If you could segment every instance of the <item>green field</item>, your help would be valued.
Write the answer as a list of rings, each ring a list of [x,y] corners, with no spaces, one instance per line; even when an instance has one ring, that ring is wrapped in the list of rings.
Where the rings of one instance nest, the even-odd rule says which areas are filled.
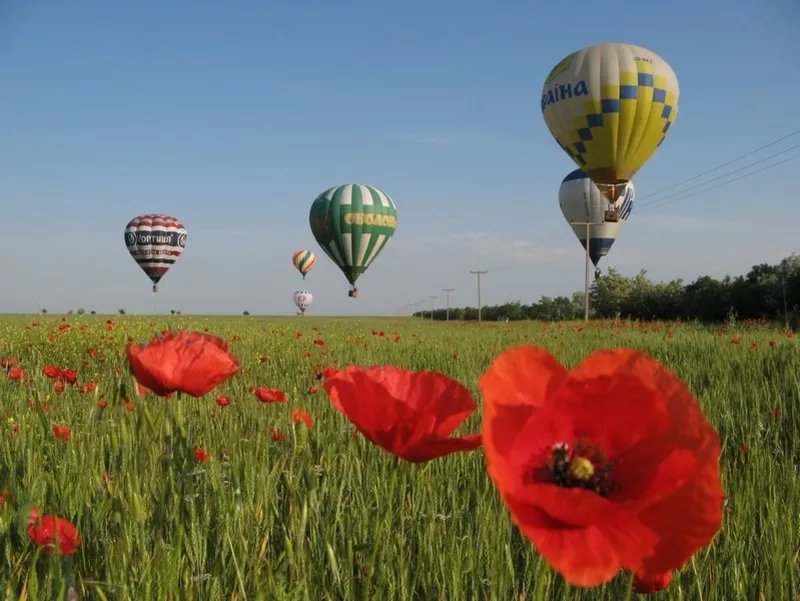
[[[546,347],[567,366],[574,366],[594,349],[626,346],[643,350],[667,365],[686,381],[721,436],[723,483],[729,496],[721,534],[678,574],[670,588],[653,599],[720,601],[748,600],[791,601],[800,597],[800,344],[790,335],[762,326],[731,326],[723,331],[673,324],[483,324],[450,324],[403,319],[304,319],[112,317],[117,325],[107,330],[105,316],[69,317],[70,329],[59,331],[60,317],[26,316],[0,319],[0,357],[12,357],[29,373],[30,385],[0,378],[0,459],[0,593],[6,599],[50,599],[70,581],[70,567],[79,599],[170,600],[480,600],[513,601],[532,598],[540,562],[533,546],[519,535],[486,474],[483,452],[457,454],[424,464],[400,463],[356,434],[346,418],[331,408],[324,391],[308,394],[316,381],[312,367],[381,364],[440,371],[466,384],[480,404],[476,380],[501,350],[524,342]],[[144,340],[166,325],[208,331],[227,339],[244,369],[206,398],[137,396],[124,354],[125,339]],[[74,521],[84,542],[69,566],[38,553],[17,521],[23,508],[32,505]],[[622,600],[623,576],[598,589],[572,588],[550,573],[547,600]],[[97,382],[96,391],[83,393],[75,385],[58,394],[41,369],[48,364],[77,370],[80,382]],[[260,404],[248,389],[251,385],[280,388],[289,396],[286,404]],[[310,431],[291,420],[295,407],[309,412],[315,421]],[[69,443],[52,438],[55,424],[66,424],[74,433]],[[458,432],[480,431],[480,409]],[[198,445],[213,456],[200,465],[192,452]],[[230,395],[230,406],[217,408],[216,394]],[[35,410],[34,399],[46,401],[49,412]],[[285,441],[272,440],[273,428],[286,435]]]

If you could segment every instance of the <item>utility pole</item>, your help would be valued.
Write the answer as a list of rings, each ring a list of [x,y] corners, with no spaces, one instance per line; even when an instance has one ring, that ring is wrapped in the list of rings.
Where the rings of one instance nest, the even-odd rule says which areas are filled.
[[[450,292],[454,291],[454,289],[450,288],[446,289],[442,289],[442,291],[446,292],[446,321],[449,321],[449,316],[450,296]]]
[[[433,320],[434,302],[434,301],[437,297],[438,296],[429,295],[428,297],[430,300],[431,306],[430,319]]]
[[[477,275],[477,281],[478,303],[478,321],[481,322],[481,274],[487,274],[489,270],[471,270],[470,273]]]
[[[585,226],[585,233],[586,237],[585,242],[585,280],[584,315],[585,322],[589,322],[589,296],[591,265],[590,253],[591,237],[591,227],[596,226],[603,225],[605,222],[570,222],[571,225],[580,225]]]

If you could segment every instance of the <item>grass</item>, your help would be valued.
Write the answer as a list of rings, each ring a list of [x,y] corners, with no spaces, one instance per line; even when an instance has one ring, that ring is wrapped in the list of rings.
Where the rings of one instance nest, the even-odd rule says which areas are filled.
[[[127,337],[142,341],[167,322],[146,317],[114,317],[117,326],[107,331],[104,316],[69,317],[70,329],[60,333],[58,317],[6,317],[0,320],[0,356],[13,357],[29,372],[31,387],[0,377],[0,449],[0,489],[13,493],[0,508],[0,593],[10,600],[54,599],[72,577],[79,599],[150,600],[510,600],[532,599],[540,561],[532,545],[519,535],[486,475],[482,452],[459,454],[421,465],[402,464],[364,440],[328,403],[325,393],[308,394],[315,381],[311,365],[392,364],[414,369],[435,369],[461,381],[479,398],[475,381],[501,349],[526,342],[546,347],[562,362],[573,367],[594,349],[625,346],[643,350],[666,364],[688,383],[721,436],[723,479],[729,496],[722,533],[679,573],[671,588],[653,599],[718,601],[751,600],[785,601],[800,598],[800,388],[800,345],[787,334],[756,327],[716,330],[673,324],[502,324],[468,325],[399,320],[355,320],[170,317],[171,326],[209,330],[228,339],[244,370],[205,399],[137,397],[122,351]],[[84,542],[69,566],[37,552],[17,522],[22,509],[32,503],[75,522]],[[620,600],[623,596],[624,576],[598,589],[572,588],[548,571],[547,600]],[[83,394],[73,385],[59,395],[41,371],[48,364],[77,369],[80,381],[96,381],[97,391]],[[289,395],[286,405],[261,405],[247,387],[262,385],[280,388]],[[291,421],[293,408],[309,411],[315,420],[311,431]],[[69,443],[53,439],[54,424],[67,424],[74,434]],[[221,410],[214,402],[215,393],[230,395],[232,404]],[[50,413],[28,408],[33,398],[47,400]],[[213,457],[200,465],[192,453],[198,445]],[[480,430],[479,410],[460,432]],[[273,428],[287,435],[280,443],[269,434]],[[19,429],[14,437],[6,421],[11,417]],[[126,407],[125,396],[136,403],[133,412]],[[104,411],[96,406],[101,398],[110,403]]]

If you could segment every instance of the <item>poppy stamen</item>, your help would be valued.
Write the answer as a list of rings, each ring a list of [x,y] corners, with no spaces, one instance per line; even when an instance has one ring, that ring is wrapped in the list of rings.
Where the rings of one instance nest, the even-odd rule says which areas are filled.
[[[540,473],[543,480],[564,488],[580,488],[594,492],[606,498],[612,492],[618,489],[618,485],[611,480],[612,467],[599,448],[585,441],[579,441],[573,449],[568,443],[557,443],[551,448],[549,461]]]
[[[580,480],[590,480],[595,472],[593,463],[585,457],[575,456],[570,460],[570,471],[571,475]]]

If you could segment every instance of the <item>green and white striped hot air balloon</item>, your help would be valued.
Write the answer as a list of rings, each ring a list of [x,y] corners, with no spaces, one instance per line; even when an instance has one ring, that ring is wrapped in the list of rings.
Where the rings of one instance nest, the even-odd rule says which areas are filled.
[[[361,184],[346,184],[328,189],[317,197],[312,204],[309,216],[312,233],[324,252],[338,265],[351,285],[350,297],[357,298],[358,293],[355,282],[367,269],[390,240],[396,229],[397,215],[395,204],[390,197],[378,188]]]

